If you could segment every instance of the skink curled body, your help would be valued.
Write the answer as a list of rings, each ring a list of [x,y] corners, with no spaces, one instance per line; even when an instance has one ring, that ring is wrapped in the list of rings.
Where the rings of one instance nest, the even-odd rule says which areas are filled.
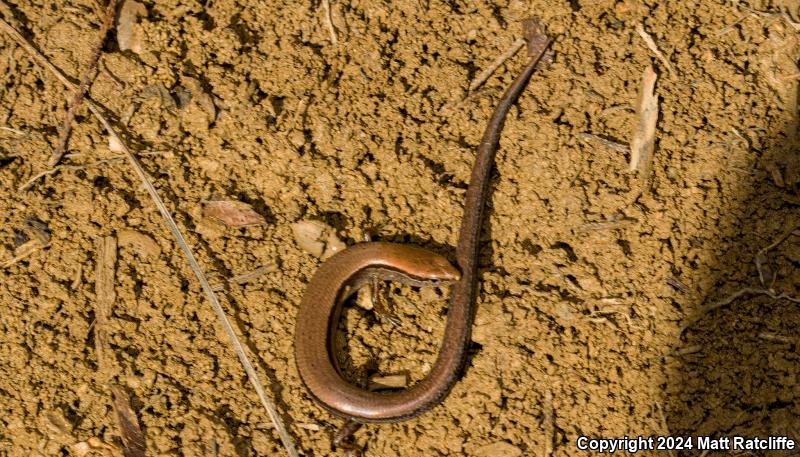
[[[315,399],[332,413],[357,422],[368,423],[396,422],[416,416],[430,409],[443,400],[457,380],[463,368],[470,339],[477,282],[477,262],[482,215],[493,162],[506,114],[524,88],[542,55],[543,49],[528,65],[503,95],[488,124],[478,150],[468,189],[456,254],[458,269],[454,268],[443,256],[419,247],[381,242],[362,243],[348,248],[324,262],[312,278],[300,305],[297,317],[295,341],[297,367],[302,380]],[[343,301],[360,287],[375,278],[423,286],[453,283],[442,344],[435,363],[427,377],[410,388],[399,392],[377,393],[360,388],[343,379],[336,365],[332,344]]]

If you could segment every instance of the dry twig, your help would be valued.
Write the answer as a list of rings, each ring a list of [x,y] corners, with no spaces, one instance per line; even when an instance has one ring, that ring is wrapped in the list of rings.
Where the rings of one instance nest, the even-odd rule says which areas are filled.
[[[65,153],[67,142],[76,111],[85,97],[91,77],[97,65],[105,39],[112,24],[116,9],[117,0],[109,0],[95,46],[92,51],[88,65],[84,72],[79,85],[69,105],[68,110],[59,137],[57,147],[53,152],[48,162],[48,167],[54,167]]]
[[[70,170],[75,171],[105,164],[124,159],[124,157],[111,157],[113,158],[101,160],[83,165],[58,165],[43,171],[35,175],[29,179],[18,188],[18,192],[22,193],[30,188],[38,180],[46,176],[54,174],[62,170]]]
[[[658,99],[654,92],[657,76],[652,66],[648,66],[643,73],[642,84],[637,104],[637,123],[635,132],[630,144],[631,153],[630,170],[639,172],[640,177],[644,180],[648,179],[653,157],[656,127],[659,112]]]
[[[716,309],[729,305],[739,298],[744,296],[755,295],[763,295],[778,300],[786,300],[793,303],[800,304],[800,298],[796,298],[785,293],[779,293],[773,290],[753,288],[743,288],[733,293],[724,299],[705,307],[694,317],[681,327],[681,334],[687,329],[700,320],[707,313]]]
[[[121,146],[128,160],[164,219],[165,223],[186,257],[189,265],[199,282],[219,320],[230,340],[234,350],[243,366],[247,375],[268,415],[273,422],[287,452],[290,457],[298,457],[293,441],[259,379],[254,367],[245,352],[244,348],[220,304],[216,295],[209,284],[205,274],[197,261],[174,220],[138,160],[127,147],[116,131],[97,106],[88,98],[84,100],[87,106],[108,132]],[[23,36],[6,22],[0,18],[0,28],[24,49],[39,64],[45,67],[69,89],[74,90],[77,88],[66,77],[27,41]]]
[[[322,0],[323,14],[323,18],[326,26],[329,32],[332,44],[336,45],[338,43],[338,39],[335,28],[332,21],[330,5],[330,0]]]
[[[674,70],[671,64],[667,58],[661,53],[652,37],[645,31],[641,23],[637,23],[635,26],[636,31],[642,38],[647,46],[665,66],[669,70],[670,74],[675,74]]]
[[[477,76],[469,86],[468,91],[473,91],[483,84],[504,62],[516,54],[527,42],[525,39],[521,38],[515,41],[507,51],[499,56],[483,71]]]
[[[797,231],[798,227],[796,227],[784,234],[766,247],[759,250],[755,257],[756,266],[762,286],[771,288],[771,284],[767,286],[767,282],[771,283],[775,280],[771,272],[765,269],[765,264],[767,261],[766,253],[777,247],[786,241],[790,237],[794,235],[800,235]]]
[[[794,303],[800,304],[800,298],[795,297],[783,292],[779,292],[773,289],[771,283],[768,287],[767,282],[774,282],[775,279],[769,271],[765,271],[764,264],[767,262],[766,253],[777,247],[783,243],[790,237],[794,235],[800,236],[797,226],[782,235],[769,245],[759,250],[756,255],[754,260],[759,274],[759,280],[765,289],[747,287],[739,290],[731,294],[725,298],[704,308],[694,317],[681,327],[681,334],[688,328],[702,318],[705,314],[716,309],[729,305],[739,298],[744,296],[757,295],[763,295],[778,300],[785,300]]]

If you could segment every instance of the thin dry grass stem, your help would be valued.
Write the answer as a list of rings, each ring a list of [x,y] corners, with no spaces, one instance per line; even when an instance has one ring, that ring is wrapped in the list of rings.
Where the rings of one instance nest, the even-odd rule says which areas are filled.
[[[102,49],[103,44],[112,25],[116,10],[117,0],[109,0],[101,27],[98,33],[98,38],[93,49],[86,69],[83,74],[80,83],[71,100],[68,109],[59,137],[57,145],[48,162],[48,167],[54,167],[64,155],[75,114],[86,94],[92,74],[96,68]]]
[[[793,17],[782,8],[782,11],[778,12],[757,10],[746,6],[741,7],[747,11],[753,16],[759,16],[772,19],[769,25],[771,25],[772,21],[783,19],[786,23],[796,31],[800,31],[800,22],[795,21]]]
[[[187,262],[200,283],[205,294],[230,340],[233,349],[243,366],[247,375],[268,415],[275,426],[289,457],[297,457],[298,455],[292,439],[285,427],[273,404],[259,380],[258,376],[230,322],[221,306],[215,293],[212,289],[203,270],[197,261],[165,204],[160,197],[138,160],[124,143],[116,131],[97,106],[87,97],[84,102],[87,106],[108,132],[121,146],[126,157],[156,206],[170,231],[186,257]],[[29,53],[36,62],[46,68],[70,90],[77,89],[66,77],[27,41],[23,36],[6,22],[0,18],[0,28]]]
[[[252,271],[232,277],[222,284],[216,284],[212,287],[216,292],[224,289],[226,285],[234,285],[232,284],[242,285],[252,281],[263,275],[277,271],[277,265],[273,264],[262,266]]]
[[[650,51],[663,63],[670,73],[671,75],[675,76],[675,71],[670,62],[663,54],[659,49],[653,38],[644,29],[641,23],[636,23],[635,28],[637,32],[643,40]]]
[[[26,134],[22,131],[9,127],[4,126],[0,126],[0,130],[9,131],[7,132],[13,133],[17,135],[24,135]]]
[[[36,242],[29,242],[30,248],[24,250],[20,253],[9,259],[1,263],[0,264],[0,268],[4,269],[12,266],[18,263],[31,255],[36,252],[47,247],[50,244],[43,244]]]
[[[768,341],[784,344],[794,344],[797,340],[789,337],[768,332],[762,332],[757,336],[761,339]]]
[[[322,0],[323,15],[323,19],[327,28],[329,32],[331,41],[334,45],[338,44],[338,39],[336,31],[332,21],[330,4],[330,0]]]
[[[595,143],[603,146],[620,153],[626,154],[630,154],[630,147],[626,145],[603,138],[603,137],[586,132],[576,134],[577,138],[584,142],[591,143]]]
[[[499,56],[483,71],[473,80],[468,89],[469,93],[473,91],[483,84],[504,62],[514,56],[521,48],[527,44],[527,40],[520,38],[513,42],[512,46],[505,52]]]
[[[19,186],[18,191],[21,193],[31,188],[36,181],[46,176],[55,174],[62,170],[66,170],[75,171],[93,167],[107,164],[115,161],[124,160],[124,157],[115,157],[98,161],[82,165],[58,165],[52,168],[43,171],[35,175]]]
[[[755,15],[752,13],[748,13],[741,16],[736,20],[727,26],[723,28],[716,32],[717,37],[725,34],[732,30],[735,26],[741,23],[748,18]]]

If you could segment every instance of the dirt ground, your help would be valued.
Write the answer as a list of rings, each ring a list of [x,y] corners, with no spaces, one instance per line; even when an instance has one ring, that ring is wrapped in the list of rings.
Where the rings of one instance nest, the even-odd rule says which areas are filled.
[[[306,284],[321,261],[295,242],[292,223],[323,221],[348,245],[360,242],[366,229],[378,228],[380,239],[430,246],[453,259],[464,194],[479,137],[498,98],[527,61],[522,51],[508,60],[478,90],[467,92],[470,82],[521,37],[521,20],[539,14],[554,40],[552,65],[538,70],[508,118],[496,162],[480,262],[482,270],[470,363],[449,397],[431,412],[404,423],[366,426],[355,435],[366,456],[589,456],[575,447],[578,436],[800,436],[800,237],[790,234],[800,223],[800,161],[797,156],[800,4],[796,1],[463,0],[442,2],[331,0],[329,27],[323,2],[147,1],[137,26],[139,45],[122,52],[115,29],[106,43],[90,91],[142,161],[206,271],[215,283],[265,267],[268,273],[223,289],[221,298],[303,455],[331,455],[330,436],[342,423],[315,404],[299,381],[293,354],[294,317]],[[0,339],[0,455],[75,455],[78,442],[121,445],[107,380],[125,387],[146,437],[149,455],[225,456],[283,455],[278,438],[188,265],[136,175],[86,108],[79,109],[63,167],[22,187],[47,167],[71,93],[6,35],[0,36]],[[343,317],[353,362],[377,358],[382,373],[406,371],[417,381],[431,368],[443,330],[447,290],[391,289],[400,325],[384,323],[356,304]],[[103,1],[5,0],[0,12],[57,67],[77,82],[96,41]],[[635,108],[643,71],[650,64],[660,73],[656,88],[660,106],[654,159],[649,183],[629,171],[627,147],[637,123]],[[107,329],[113,364],[99,365],[95,342],[97,241],[104,236],[118,239],[114,303]],[[214,198],[248,203],[267,223],[232,229],[203,215],[203,203]],[[702,452],[695,449],[670,455],[792,455],[785,452]],[[672,67],[656,56],[635,29],[640,22]],[[98,448],[94,455],[123,455]]]

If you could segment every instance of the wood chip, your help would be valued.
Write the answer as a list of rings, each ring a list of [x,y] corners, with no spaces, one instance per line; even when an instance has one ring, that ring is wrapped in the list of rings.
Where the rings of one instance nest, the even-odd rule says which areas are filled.
[[[146,7],[137,1],[129,0],[125,0],[120,9],[117,21],[117,26],[116,30],[117,34],[118,45],[121,51],[130,50],[139,55],[142,51],[142,33],[141,29],[138,25],[139,18],[147,16],[147,11]]]
[[[118,138],[112,135],[108,135],[109,150],[112,152],[116,153],[120,153],[124,152],[124,149]]]
[[[645,178],[649,177],[650,168],[652,164],[657,120],[659,112],[658,99],[654,92],[657,76],[652,66],[648,66],[643,73],[641,90],[637,103],[637,122],[635,131],[630,144],[631,150],[630,170],[639,172],[640,177]]]
[[[15,258],[22,258],[26,257],[36,251],[40,249],[42,246],[38,239],[32,239],[25,242],[19,246],[15,248],[14,253]]]
[[[388,389],[406,388],[408,384],[408,375],[404,373],[400,374],[396,374],[383,376],[374,376],[369,379],[369,390],[372,391]]]
[[[266,221],[264,217],[258,213],[249,205],[243,202],[223,200],[216,200],[214,201],[208,201],[204,202],[203,213],[205,217],[211,218],[219,221],[231,228],[238,228],[252,226],[265,225]]]
[[[314,423],[298,423],[295,425],[299,428],[311,431],[318,431],[321,429],[319,425]]]
[[[144,437],[135,414],[130,405],[130,398],[123,388],[114,384],[111,388],[113,396],[113,406],[115,413],[123,444],[124,444],[123,453],[125,457],[145,457],[146,453],[146,446]]]

